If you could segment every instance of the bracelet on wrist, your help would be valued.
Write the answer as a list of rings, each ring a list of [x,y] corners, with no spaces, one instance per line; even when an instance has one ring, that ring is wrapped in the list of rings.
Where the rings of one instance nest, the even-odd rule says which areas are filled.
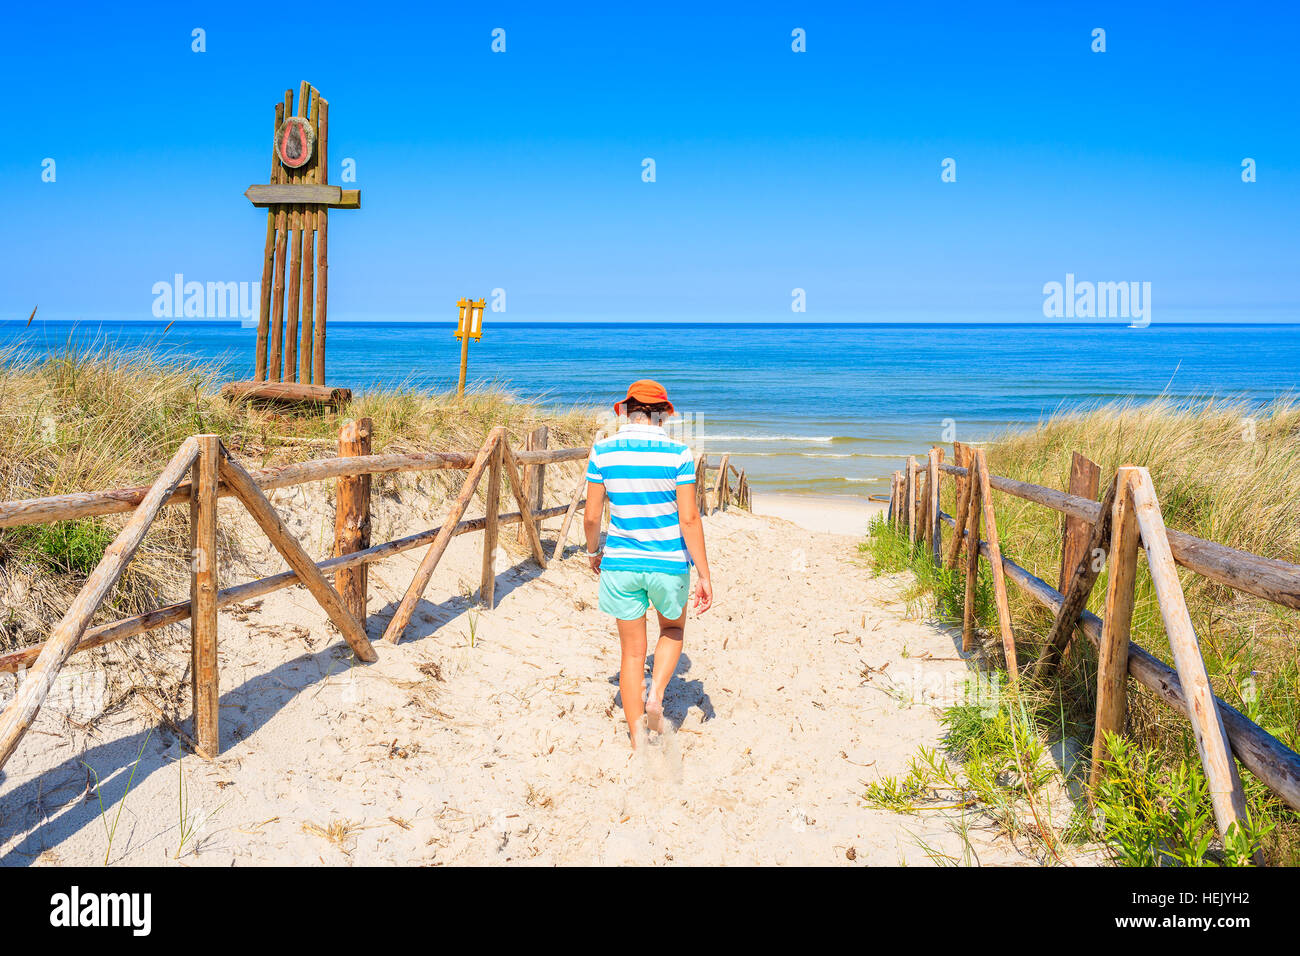
[[[603,548],[599,548],[595,551],[584,551],[585,555],[589,558],[597,557],[601,555],[603,551]]]

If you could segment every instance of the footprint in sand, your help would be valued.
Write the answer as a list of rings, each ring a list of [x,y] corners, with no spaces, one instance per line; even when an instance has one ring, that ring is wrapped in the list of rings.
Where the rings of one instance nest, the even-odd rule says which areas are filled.
[[[638,752],[644,754],[643,763],[647,778],[655,782],[679,785],[684,781],[684,765],[681,751],[672,720],[666,717],[661,717],[658,732],[647,736]]]

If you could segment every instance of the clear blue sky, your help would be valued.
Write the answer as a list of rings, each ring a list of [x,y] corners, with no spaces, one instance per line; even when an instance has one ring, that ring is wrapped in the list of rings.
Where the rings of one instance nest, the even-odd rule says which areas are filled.
[[[331,315],[450,319],[456,298],[507,289],[508,319],[749,319],[754,320],[1041,319],[1042,285],[1073,272],[1080,280],[1152,282],[1154,319],[1300,320],[1300,129],[1295,66],[1300,15],[1293,4],[1017,4],[745,5],[702,15],[697,4],[658,3],[581,7],[487,4],[246,4],[10,4],[0,45],[0,182],[0,318],[25,318],[36,303],[47,317],[150,317],[151,286],[179,272],[196,281],[259,280],[266,217],[240,195],[250,183],[267,181],[273,103],[306,78],[331,101],[331,181],[345,156],[355,160],[364,209],[331,215]],[[806,289],[808,312],[791,314],[791,289]],[[943,158],[957,160],[957,183],[940,182]],[[791,52],[793,28],[807,30],[807,53]],[[1244,157],[1256,159],[1258,182],[1240,181]],[[1107,52],[1091,52],[1091,30],[1105,28]],[[489,49],[495,27],[506,29],[507,53]],[[657,182],[642,182],[642,158],[655,158]],[[41,182],[44,158],[56,159],[57,182]],[[193,28],[205,29],[207,52],[191,52]]]

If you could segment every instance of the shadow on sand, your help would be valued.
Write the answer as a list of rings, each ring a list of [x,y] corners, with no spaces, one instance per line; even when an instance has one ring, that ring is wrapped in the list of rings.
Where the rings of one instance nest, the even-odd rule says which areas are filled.
[[[680,727],[693,706],[700,710],[703,723],[715,718],[716,712],[702,681],[682,679],[682,675],[690,671],[691,661],[689,655],[683,651],[665,691],[663,703],[665,717],[672,721],[673,727]],[[649,654],[646,660],[646,670],[647,678],[653,668],[654,654]],[[623,705],[621,692],[616,692],[613,706],[621,709]],[[608,678],[610,684],[617,686],[620,674],[616,673]]]
[[[0,843],[8,842],[17,832],[29,831],[0,856],[0,866],[26,866],[42,853],[87,826],[104,826],[91,767],[99,777],[104,813],[111,824],[122,798],[127,795],[109,863],[116,862],[127,849],[142,846],[134,838],[138,820],[129,808],[128,780],[133,791],[160,769],[176,773],[175,762],[181,752],[176,734],[162,724],[90,748],[50,768],[42,769],[4,795],[0,811]],[[220,741],[223,752],[236,743],[253,737],[270,719],[303,690],[346,673],[350,667],[358,666],[346,644],[336,639],[319,651],[301,654],[220,694]],[[436,603],[421,599],[402,639],[403,643],[429,636],[473,607],[476,601],[456,594]],[[539,576],[543,570],[527,558],[521,564],[497,573],[496,601]],[[365,629],[372,640],[379,640],[396,607],[395,601],[368,616]],[[152,822],[162,830],[144,838],[144,844],[176,828],[174,822],[166,826]],[[12,780],[0,770],[0,784]]]

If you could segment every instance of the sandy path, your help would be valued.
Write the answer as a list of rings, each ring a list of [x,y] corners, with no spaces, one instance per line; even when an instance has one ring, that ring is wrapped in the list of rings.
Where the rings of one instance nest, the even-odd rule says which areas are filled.
[[[137,753],[145,746],[109,854],[115,865],[171,862],[180,841],[179,778],[185,775],[191,820],[200,823],[178,860],[184,865],[538,863],[929,864],[921,842],[958,857],[961,843],[943,822],[867,809],[860,799],[864,781],[902,772],[918,745],[936,745],[941,734],[930,699],[959,685],[965,670],[946,631],[908,616],[893,579],[873,579],[850,539],[732,510],[705,521],[717,590],[716,608],[688,624],[685,654],[666,698],[666,711],[681,728],[631,757],[615,701],[619,650],[609,622],[595,608],[595,581],[578,552],[540,574],[504,531],[513,566],[498,582],[499,608],[481,613],[461,597],[478,584],[478,536],[455,538],[402,645],[381,645],[377,665],[349,667],[345,645],[299,588],[269,596],[259,608],[222,612],[222,756],[211,764],[190,755],[178,769],[176,736],[164,727],[145,739],[144,709],[129,707],[85,733],[48,707],[0,781],[0,864],[100,863],[108,838],[82,760],[100,773],[110,824]],[[377,638],[419,554],[380,564],[372,573],[370,632]],[[978,828],[972,833],[981,862],[1026,862],[1011,848]],[[308,545],[320,530],[305,522],[299,529]]]

